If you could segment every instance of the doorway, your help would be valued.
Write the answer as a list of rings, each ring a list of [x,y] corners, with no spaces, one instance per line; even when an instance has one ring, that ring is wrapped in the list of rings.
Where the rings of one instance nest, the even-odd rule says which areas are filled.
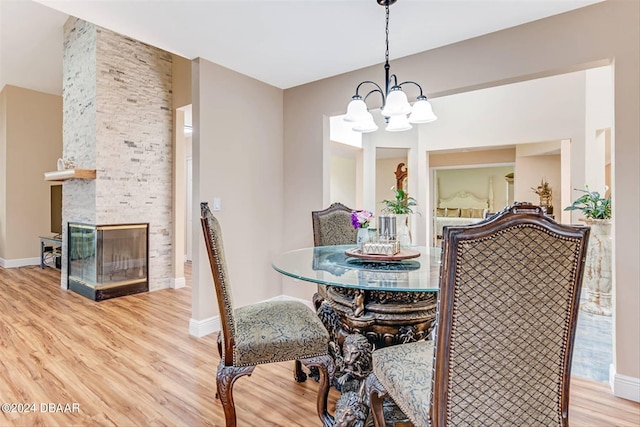
[[[185,233],[186,239],[185,246],[185,262],[192,262],[192,251],[193,237],[191,232],[193,223],[192,214],[192,174],[192,157],[188,156],[186,159],[186,164],[185,168],[186,176],[186,225]]]

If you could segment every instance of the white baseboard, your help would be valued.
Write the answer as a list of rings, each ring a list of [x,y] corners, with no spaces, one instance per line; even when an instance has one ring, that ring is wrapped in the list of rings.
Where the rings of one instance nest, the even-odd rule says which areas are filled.
[[[610,366],[609,382],[615,396],[637,402],[640,402],[640,379],[619,374],[616,373],[613,363]]]
[[[186,286],[186,281],[185,277],[180,277],[178,278],[172,278],[171,281],[171,288],[176,289],[182,288]]]
[[[218,315],[210,318],[201,320],[190,319],[189,326],[189,331],[190,335],[200,338],[212,333],[218,332],[221,328],[220,318]],[[314,310],[313,303],[310,301],[284,295],[276,296],[265,301],[280,301],[293,300],[302,302]]]
[[[200,338],[212,333],[218,332],[221,328],[220,318],[219,316],[215,316],[210,318],[201,320],[190,319],[189,326],[189,331],[190,335]]]
[[[14,268],[26,266],[40,265],[40,260],[39,256],[34,258],[11,259],[7,260],[0,257],[0,267],[7,268]]]

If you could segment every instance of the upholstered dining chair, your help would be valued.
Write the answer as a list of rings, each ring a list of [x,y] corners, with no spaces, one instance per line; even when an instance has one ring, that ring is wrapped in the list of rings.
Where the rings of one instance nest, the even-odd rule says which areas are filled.
[[[353,210],[338,202],[331,204],[328,208],[318,211],[311,211],[314,242],[314,246],[328,246],[335,245],[356,244],[357,231],[351,223],[351,211]]]
[[[337,245],[356,244],[357,236],[357,231],[353,226],[351,222],[351,215],[352,209],[339,202],[334,202],[328,208],[318,211],[311,211],[314,246],[330,246]],[[317,310],[326,295],[326,285],[318,284],[316,293],[313,298],[314,304]],[[294,368],[294,377],[296,381],[301,382],[306,380],[307,376],[303,371],[300,363],[296,361]]]
[[[353,226],[351,222],[351,215],[352,209],[338,202],[334,202],[328,208],[318,211],[311,211],[314,242],[314,246],[326,246],[356,244],[357,238],[357,231]],[[317,289],[318,291],[314,298],[314,302],[317,308],[326,295],[326,285],[318,285]]]
[[[489,219],[471,226],[446,227],[444,232],[440,290],[434,340],[387,347],[373,352],[373,373],[367,380],[366,388],[369,395],[375,426],[384,426],[382,399],[388,395],[416,426],[498,425],[567,426],[571,362],[589,229],[585,227],[560,225],[545,215],[539,206],[516,204]]]
[[[227,427],[236,426],[236,414],[232,391],[234,382],[240,377],[251,374],[257,365],[292,360],[300,360],[305,366],[317,368],[320,374],[317,402],[318,414],[324,426],[333,425],[333,418],[327,411],[328,392],[335,370],[334,362],[329,353],[329,334],[315,313],[304,304],[298,301],[270,301],[237,308],[233,307],[229,276],[226,263],[221,230],[218,220],[212,214],[207,203],[201,203],[201,221],[219,309],[222,329],[218,341],[218,351],[221,359],[217,370],[217,394],[223,406]]]

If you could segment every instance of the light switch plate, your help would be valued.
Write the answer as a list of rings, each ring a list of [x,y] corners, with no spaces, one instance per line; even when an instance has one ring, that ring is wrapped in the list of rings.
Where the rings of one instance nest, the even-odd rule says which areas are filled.
[[[213,211],[220,211],[221,209],[221,199],[219,198],[213,198]]]

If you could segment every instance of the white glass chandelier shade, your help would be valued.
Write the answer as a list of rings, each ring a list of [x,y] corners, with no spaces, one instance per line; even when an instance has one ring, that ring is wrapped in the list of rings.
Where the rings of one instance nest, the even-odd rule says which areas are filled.
[[[387,97],[385,106],[380,113],[385,117],[389,117],[401,115],[405,115],[405,116],[411,112],[411,106],[408,101],[406,94],[398,87],[396,88],[392,88],[390,92]]]
[[[406,115],[395,115],[389,117],[387,125],[385,129],[386,131],[395,132],[410,130],[412,127]]]
[[[373,132],[379,129],[377,124],[376,124],[372,114],[367,111],[368,116],[366,119],[353,123],[352,129],[357,132],[366,133]]]
[[[360,96],[354,96],[351,101],[348,105],[346,114],[343,119],[344,121],[349,122],[359,122],[367,119],[370,114],[365,103]]]
[[[354,131],[364,133],[376,131],[378,127],[372,115],[368,110],[366,105],[360,96],[354,96],[348,106],[346,115],[344,116],[343,120],[351,124]]]
[[[437,116],[434,113],[431,105],[427,99],[424,96],[423,99],[418,98],[418,101],[413,105],[411,113],[408,118],[409,122],[414,124],[429,123],[437,120]]]

